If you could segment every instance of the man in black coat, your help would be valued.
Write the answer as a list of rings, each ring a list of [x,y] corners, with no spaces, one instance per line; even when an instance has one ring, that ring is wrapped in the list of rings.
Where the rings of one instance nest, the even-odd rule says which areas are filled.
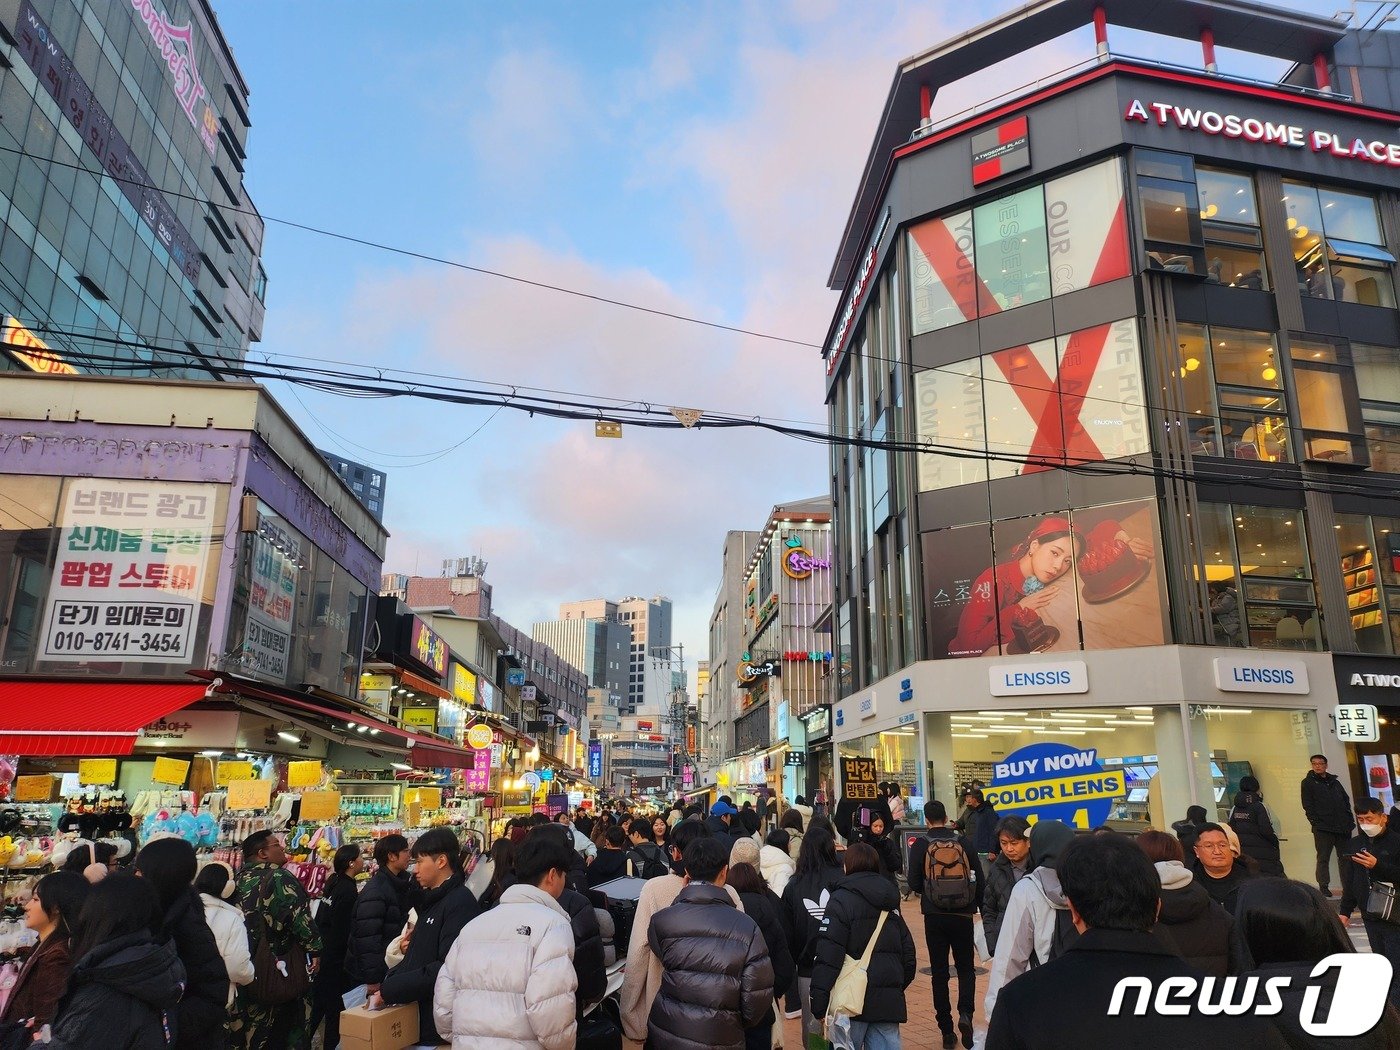
[[[1343,870],[1340,914],[1344,923],[1349,923],[1353,910],[1360,908],[1371,952],[1387,957],[1396,969],[1400,970],[1400,926],[1373,919],[1365,911],[1373,881],[1400,885],[1400,829],[1392,829],[1383,805],[1377,798],[1358,799],[1356,810],[1360,833],[1349,843],[1341,862],[1351,870]],[[1391,1003],[1400,1001],[1400,980],[1392,978],[1390,992]]]
[[[723,839],[728,846],[735,841],[746,836],[741,824],[737,823],[738,809],[722,798],[710,808],[710,813],[705,822],[712,835]]]
[[[1348,794],[1338,778],[1328,772],[1328,760],[1320,753],[1311,756],[1311,770],[1303,779],[1301,785],[1301,803],[1312,830],[1316,853],[1316,883],[1324,895],[1330,895],[1330,859],[1333,852],[1337,854],[1340,875],[1344,886],[1348,878],[1342,854],[1355,825]]]
[[[1148,1050],[1202,1046],[1230,1046],[1260,1050],[1285,1050],[1288,1044],[1265,1017],[1202,1014],[1196,994],[1183,990],[1172,993],[1172,1005],[1188,1007],[1184,1014],[1162,1015],[1147,1001],[1143,1016],[1135,1013],[1140,1001],[1155,994],[1167,978],[1185,978],[1194,983],[1204,977],[1150,933],[1158,912],[1160,881],[1146,854],[1124,835],[1097,835],[1078,838],[1067,846],[1057,862],[1059,878],[1080,936],[1062,955],[1015,978],[999,994],[985,1044],[986,1050],[1077,1050],[1097,1046],[1123,1046]],[[1118,1012],[1109,1014],[1120,979],[1147,978],[1153,991],[1131,987],[1119,994]]]
[[[433,828],[421,835],[412,846],[412,855],[417,864],[416,880],[422,891],[415,905],[419,915],[402,962],[387,974],[381,986],[380,995],[384,1004],[391,1005],[417,1003],[420,1011],[420,1042],[443,1042],[451,1040],[452,1032],[442,1036],[436,1030],[433,1012],[434,989],[438,972],[463,927],[481,912],[476,898],[465,886],[460,864],[460,846],[454,833],[448,828]]]
[[[361,890],[354,904],[345,961],[345,974],[356,982],[366,984],[369,994],[379,991],[387,971],[386,951],[390,943],[402,933],[414,886],[406,873],[412,857],[406,837],[393,833],[376,841],[374,851],[377,870]]]

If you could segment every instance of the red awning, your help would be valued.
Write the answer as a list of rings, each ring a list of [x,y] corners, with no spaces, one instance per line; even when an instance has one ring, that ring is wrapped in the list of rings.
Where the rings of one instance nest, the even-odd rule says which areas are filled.
[[[80,681],[0,680],[0,753],[27,756],[121,756],[131,754],[140,729],[204,698],[206,686],[187,682],[153,683],[84,680]]]
[[[414,745],[411,749],[410,763],[417,768],[437,768],[468,769],[473,768],[474,754],[444,743],[427,744],[421,743]]]

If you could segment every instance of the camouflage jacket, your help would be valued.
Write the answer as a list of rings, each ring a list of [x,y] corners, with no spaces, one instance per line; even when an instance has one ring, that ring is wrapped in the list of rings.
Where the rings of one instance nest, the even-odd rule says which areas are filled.
[[[278,955],[285,955],[293,944],[298,944],[309,954],[319,953],[323,945],[310,910],[310,898],[298,880],[289,872],[266,863],[259,863],[243,868],[238,875],[237,892],[247,919],[251,952],[256,952],[259,930],[265,926],[272,949]]]

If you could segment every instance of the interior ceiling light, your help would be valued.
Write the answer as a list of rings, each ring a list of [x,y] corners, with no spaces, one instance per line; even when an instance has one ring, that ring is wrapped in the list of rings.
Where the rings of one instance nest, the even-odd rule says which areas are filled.
[[[277,731],[277,736],[284,740],[295,743],[300,741],[300,737],[291,724],[289,724]]]

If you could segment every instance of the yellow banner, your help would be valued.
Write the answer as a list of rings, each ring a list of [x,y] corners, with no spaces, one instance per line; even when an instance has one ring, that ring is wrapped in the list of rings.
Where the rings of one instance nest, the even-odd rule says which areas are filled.
[[[335,820],[339,815],[342,795],[337,791],[306,791],[301,797],[300,820],[306,822]]]
[[[249,810],[264,809],[269,807],[273,785],[271,781],[259,779],[232,782],[228,786],[228,798],[227,809],[232,810]]]
[[[183,787],[189,772],[190,762],[162,756],[156,759],[154,768],[151,777],[153,783]]]
[[[984,799],[998,811],[1022,809],[1037,806],[1120,798],[1126,793],[1124,774],[1119,770],[1098,773],[1084,772],[1066,777],[984,788]]]
[[[421,805],[423,809],[432,810],[440,809],[442,805],[442,788],[405,788],[404,797],[405,804],[416,803]]]
[[[49,802],[53,791],[54,779],[50,774],[18,776],[15,781],[14,798],[16,802]]]
[[[115,785],[117,776],[117,761],[113,759],[80,759],[78,765],[78,776],[80,785]]]
[[[406,726],[424,727],[432,730],[436,725],[436,719],[437,713],[435,708],[409,708],[402,711],[402,722]]]
[[[251,780],[253,776],[253,763],[246,761],[225,760],[218,763],[216,780],[217,786],[226,786],[237,781]]]
[[[319,786],[323,778],[322,763],[318,760],[309,760],[305,761],[292,761],[288,763],[287,783],[290,788],[314,788]]]

